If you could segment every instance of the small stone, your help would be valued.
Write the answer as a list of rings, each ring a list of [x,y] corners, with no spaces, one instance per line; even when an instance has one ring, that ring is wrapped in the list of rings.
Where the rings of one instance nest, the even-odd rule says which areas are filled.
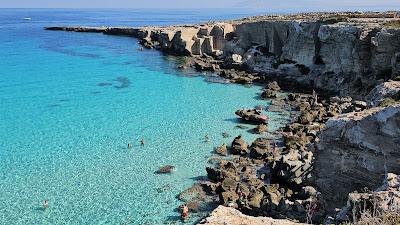
[[[224,144],[223,145],[216,148],[215,151],[217,153],[222,156],[224,156],[228,155],[227,146],[228,145]]]
[[[262,124],[258,125],[255,129],[254,127],[253,132],[257,134],[261,134],[267,131],[268,130],[268,126],[264,124]]]

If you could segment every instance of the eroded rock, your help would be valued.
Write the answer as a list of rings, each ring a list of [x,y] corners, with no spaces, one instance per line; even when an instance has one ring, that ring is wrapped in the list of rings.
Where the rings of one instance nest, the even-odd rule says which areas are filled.
[[[268,117],[265,115],[264,115],[259,111],[255,109],[243,109],[236,111],[235,114],[245,121],[258,124],[264,124],[268,122]]]
[[[400,171],[400,158],[398,153],[399,149],[393,146],[399,146],[400,140],[400,105],[396,105],[384,108],[373,108],[360,112],[344,114],[336,118],[330,119],[326,124],[326,129],[320,134],[320,141],[317,145],[317,151],[314,170],[317,178],[316,182],[318,189],[322,194],[324,206],[331,211],[335,207],[341,207],[347,201],[347,194],[357,190],[359,191],[364,189],[375,190],[380,186],[384,177],[385,171],[393,172]]]

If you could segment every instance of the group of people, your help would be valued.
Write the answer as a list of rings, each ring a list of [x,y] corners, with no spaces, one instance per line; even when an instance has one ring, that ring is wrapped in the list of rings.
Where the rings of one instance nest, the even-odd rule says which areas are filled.
[[[140,144],[142,147],[146,144],[145,143],[144,139],[141,139]],[[133,146],[131,143],[128,143],[128,149],[131,149]]]

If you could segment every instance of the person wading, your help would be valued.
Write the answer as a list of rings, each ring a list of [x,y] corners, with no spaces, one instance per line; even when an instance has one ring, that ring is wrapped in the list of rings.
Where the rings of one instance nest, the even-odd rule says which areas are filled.
[[[50,206],[49,205],[48,200],[45,200],[43,204],[43,208],[46,209]]]
[[[145,142],[143,138],[140,142],[142,147],[145,145]]]

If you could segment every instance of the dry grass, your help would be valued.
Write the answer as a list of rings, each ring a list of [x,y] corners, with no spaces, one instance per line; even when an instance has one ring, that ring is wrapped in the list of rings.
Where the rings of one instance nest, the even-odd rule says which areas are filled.
[[[373,216],[372,213],[368,212],[363,212],[357,222],[351,224],[354,225],[396,225],[400,224],[400,213],[396,212],[387,212]]]
[[[392,28],[400,28],[400,20],[393,20],[391,21],[386,22],[383,24],[385,27]]]
[[[370,202],[366,202],[364,201],[358,204],[353,206],[352,215],[353,213],[353,222],[348,225],[400,225],[400,206],[396,204],[390,206],[388,210],[383,212],[377,209],[378,202],[375,199]]]

